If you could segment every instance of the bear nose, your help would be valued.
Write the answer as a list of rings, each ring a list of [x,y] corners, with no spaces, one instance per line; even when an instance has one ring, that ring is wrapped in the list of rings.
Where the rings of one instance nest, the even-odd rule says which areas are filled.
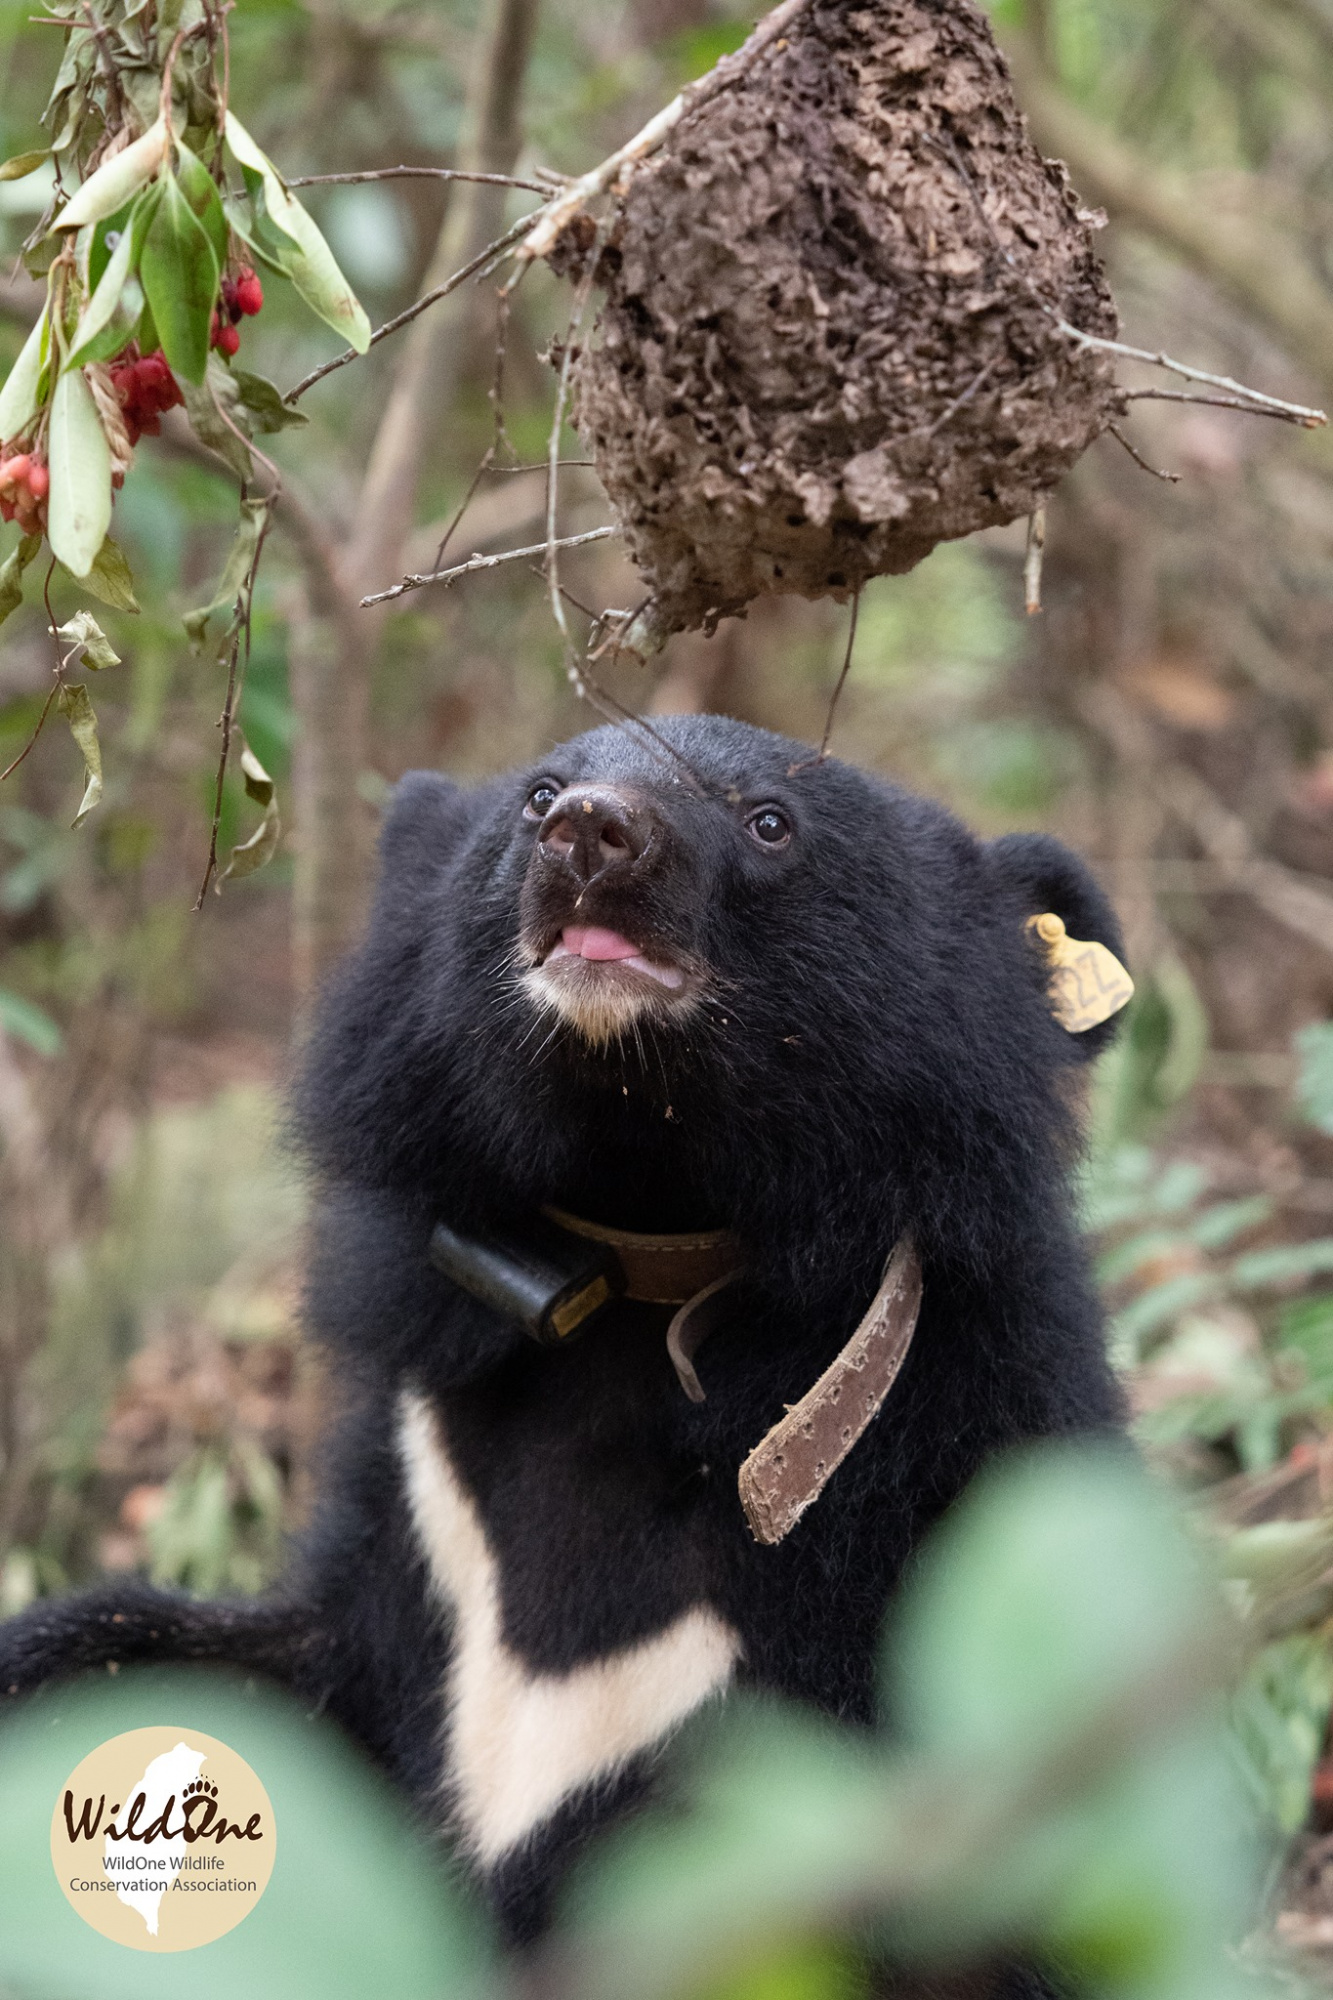
[[[568,788],[556,798],[541,825],[538,845],[545,856],[563,861],[585,884],[608,869],[633,866],[647,849],[657,825],[651,810],[609,785],[590,784]]]

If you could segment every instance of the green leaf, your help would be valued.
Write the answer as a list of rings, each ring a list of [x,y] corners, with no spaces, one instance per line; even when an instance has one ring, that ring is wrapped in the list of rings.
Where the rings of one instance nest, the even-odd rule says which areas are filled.
[[[1325,1293],[1292,1301],[1281,1312],[1276,1344],[1279,1351],[1290,1350],[1300,1354],[1310,1375],[1316,1379],[1333,1375],[1333,1295]]]
[[[87,265],[86,276],[89,296],[95,291],[116,248],[116,240],[122,234],[142,195],[138,195],[113,215],[102,219],[94,226],[87,244],[86,257]]]
[[[85,789],[72,827],[77,828],[100,801],[103,789],[102,765],[96,718],[86,686],[79,683],[61,687],[57,696],[57,707],[68,720],[75,740],[83,756],[85,767]]]
[[[1256,1196],[1213,1205],[1198,1216],[1190,1226],[1188,1234],[1197,1245],[1205,1250],[1216,1251],[1226,1248],[1235,1238],[1271,1219],[1275,1205],[1269,1197]]]
[[[1248,1253],[1236,1259],[1231,1268],[1232,1281],[1241,1289],[1257,1289],[1333,1270],[1333,1238],[1324,1237],[1301,1244],[1278,1246]]]
[[[178,184],[191,210],[204,229],[209,239],[220,273],[225,269],[229,250],[229,226],[224,212],[217,184],[200,159],[184,145],[179,145]]]
[[[181,382],[188,419],[199,440],[215,451],[242,480],[249,480],[253,470],[253,460],[244,439],[224,421],[222,411],[232,412],[237,402],[237,388],[231,372],[216,355],[210,355],[204,383],[199,387],[187,380]]]
[[[372,334],[368,318],[340,270],[321,232],[302,205],[289,194],[276,170],[231,111],[227,111],[226,142],[240,165],[261,176],[268,219],[290,240],[291,248],[284,244],[278,254],[283,269],[313,310],[346,338],[357,352],[366,352]]]
[[[292,198],[282,219],[282,227],[297,240],[300,249],[283,260],[286,273],[307,304],[329,325],[344,336],[355,351],[364,354],[371,342],[370,321],[340,270],[320,230],[303,206]]]
[[[81,581],[83,588],[113,608],[131,613],[139,613],[140,607],[134,593],[132,576],[124,554],[108,534],[104,540],[91,568]]]
[[[26,177],[35,171],[51,157],[51,148],[45,148],[16,155],[0,164],[0,183],[17,181]]]
[[[242,500],[240,521],[216,592],[209,602],[185,615],[183,622],[194,652],[201,650],[210,619],[219,612],[226,611],[230,622],[237,615],[240,597],[252,564],[269,506],[267,500]]]
[[[254,430],[262,434],[275,433],[289,427],[305,425],[309,420],[306,413],[287,404],[276,386],[267,379],[234,367],[231,372],[240,403],[249,417]]]
[[[281,259],[283,240],[267,221],[264,205],[262,176],[243,168],[242,172],[246,185],[246,194],[229,194],[224,197],[224,211],[232,230],[245,243],[255,262],[278,276],[287,276]]]
[[[276,854],[281,834],[281,820],[276,806],[271,806],[265,813],[259,827],[249,839],[234,846],[226,866],[218,875],[216,887],[220,894],[223,883],[230,879],[238,879],[257,872],[268,864]]]
[[[38,534],[22,538],[0,568],[0,624],[22,603],[23,593],[22,579],[24,572],[41,546],[42,536]]]
[[[251,875],[266,865],[276,853],[281,833],[281,826],[273,780],[250,748],[244,745],[240,760],[246,795],[265,809],[259,826],[250,838],[234,847],[227,864],[220,874],[216,885],[219,893],[225,880]]]
[[[48,444],[50,480],[48,537],[53,553],[76,578],[87,576],[104,541],[111,515],[112,497],[110,451],[90,389],[80,369],[64,369],[58,377],[52,397]]]
[[[204,382],[208,359],[212,317],[219,290],[219,265],[206,231],[195,216],[175,179],[166,179],[146,235],[139,265],[140,280],[168,363],[176,374],[199,386]]]
[[[1252,1660],[1233,1698],[1232,1717],[1242,1773],[1258,1806],[1288,1838],[1299,1830],[1309,1812],[1311,1778],[1322,1749],[1333,1699],[1333,1666],[1325,1642],[1317,1635],[1301,1633],[1265,1646]]]
[[[23,1041],[41,1055],[50,1057],[59,1053],[63,1045],[63,1037],[60,1028],[40,1007],[8,989],[0,988],[0,1028],[13,1037]]]
[[[79,663],[92,671],[98,671],[120,664],[120,660],[96,619],[87,610],[79,610],[67,622],[56,628],[56,636],[66,648],[78,648]]]
[[[932,1540],[933,1556],[904,1605],[902,1634],[893,1657],[892,1711],[910,1740],[958,1761],[978,1757],[1002,1766],[1083,1723],[1129,1680],[1152,1674],[1198,1630],[1206,1604],[1195,1557],[1149,1479],[1126,1452],[1055,1445],[1013,1457],[980,1477]]]
[[[104,162],[78,190],[56,219],[54,227],[61,230],[81,227],[114,214],[159,172],[165,156],[168,130],[160,118],[141,137]]]
[[[1306,1120],[1322,1133],[1333,1134],[1333,1022],[1319,1022],[1308,1025],[1294,1036],[1294,1044],[1300,1063],[1296,1094],[1298,1105]]]
[[[20,435],[38,409],[38,396],[48,325],[45,309],[31,330],[0,391],[0,442],[9,442]]]
[[[168,2000],[181,1990],[184,1964],[192,2000],[362,2000],[379,1993],[389,2000],[457,2000],[494,1991],[486,1977],[479,1929],[461,1893],[386,1782],[334,1727],[276,1691],[198,1669],[163,1673],[129,1669],[63,1686],[53,1700],[14,1707],[0,1736],[0,1984],[6,1992],[118,2000]],[[52,1808],[68,1775],[90,1746],[126,1731],[161,1723],[164,1717],[187,1733],[198,1731],[221,1739],[252,1765],[270,1797],[277,1825],[277,1861],[268,1889],[250,1914],[226,1936],[184,1957],[118,1949],[72,1913],[50,1862]]]
[[[275,783],[247,744],[242,751],[240,762],[247,796],[263,807],[267,807],[273,802],[275,795]]]
[[[114,346],[102,353],[99,338],[110,329],[127,284],[137,266],[159,197],[159,190],[153,187],[137,197],[113,251],[91,296],[84,308],[74,333],[66,365],[79,366],[91,360],[108,358],[127,342],[133,325],[127,325]]]

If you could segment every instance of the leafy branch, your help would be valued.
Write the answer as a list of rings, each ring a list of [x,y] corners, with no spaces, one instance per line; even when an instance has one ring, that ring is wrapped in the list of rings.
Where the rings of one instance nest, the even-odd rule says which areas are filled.
[[[313,311],[364,353],[370,326],[315,223],[227,103],[226,10],[222,0],[190,0],[149,24],[131,0],[84,0],[76,13],[53,8],[45,18],[64,30],[65,52],[45,114],[52,145],[5,163],[0,177],[20,179],[50,159],[57,170],[53,200],[24,247],[26,268],[47,283],[45,303],[0,393],[0,513],[18,522],[25,536],[0,573],[0,620],[22,602],[24,574],[44,543],[60,572],[119,609],[137,610],[128,569],[109,533],[114,501],[142,436],[158,434],[163,413],[181,405],[198,440],[221,454],[242,484],[240,527],[215,604],[185,621],[197,645],[220,601],[233,611],[216,653],[229,673],[217,798],[225,776],[243,636],[248,634],[254,576],[280,480],[254,442],[255,434],[302,421],[271,384],[234,366],[242,322],[263,308],[262,270],[286,276]],[[96,715],[85,684],[65,682],[65,659],[36,731],[55,703],[67,717],[88,771],[81,820],[101,795]],[[246,498],[256,459],[272,474],[273,487],[261,503]],[[276,822],[269,798],[258,840],[271,853]],[[216,861],[216,812],[206,882]]]

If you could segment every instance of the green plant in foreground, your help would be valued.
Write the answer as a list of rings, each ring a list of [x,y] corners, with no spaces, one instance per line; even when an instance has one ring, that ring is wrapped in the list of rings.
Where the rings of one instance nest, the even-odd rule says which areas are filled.
[[[878,1952],[930,1969],[1022,1956],[1051,1966],[1070,1993],[1106,2000],[1218,2000],[1261,1989],[1229,1948],[1257,1914],[1241,1778],[1247,1747],[1225,1731],[1213,1677],[1227,1655],[1219,1610],[1195,1550],[1132,1457],[1110,1448],[1057,1445],[1019,1456],[985,1474],[937,1534],[895,1620],[882,1680],[886,1725],[878,1731],[839,1730],[800,1711],[741,1703],[691,1729],[676,1758],[667,1805],[596,1851],[568,1897],[553,1940],[521,1976],[525,2000],[869,2000],[868,1959]],[[18,1993],[135,2000],[179,1986],[179,1964],[125,1951],[90,1932],[65,1904],[48,1861],[49,1818],[65,1773],[99,1739],[165,1717],[221,1735],[253,1763],[275,1802],[279,1846],[273,1884],[253,1914],[224,1939],[190,1956],[188,1981],[197,2000],[248,1993],[277,2000],[339,2000],[373,1990],[391,2000],[514,2000],[517,1974],[487,1951],[463,1900],[333,1735],[278,1698],[175,1672],[50,1692],[0,1729],[0,1978]]]

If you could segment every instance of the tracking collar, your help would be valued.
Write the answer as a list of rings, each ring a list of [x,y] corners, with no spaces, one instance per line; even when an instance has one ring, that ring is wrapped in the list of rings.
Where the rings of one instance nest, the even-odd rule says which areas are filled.
[[[728,1287],[745,1271],[744,1251],[730,1231],[653,1234],[612,1229],[549,1207],[525,1231],[472,1239],[439,1222],[431,1235],[431,1262],[462,1288],[520,1324],[542,1345],[563,1346],[614,1298],[677,1307],[666,1332],[668,1350],[684,1392],[696,1403],[705,1399],[692,1356],[726,1311]],[[916,1326],[922,1291],[921,1267],[909,1236],[896,1243],[870,1308],[834,1361],[744,1460],[737,1479],[741,1501],[755,1539],[770,1545],[779,1542],[814,1501],[882,1406],[905,1360]]]

